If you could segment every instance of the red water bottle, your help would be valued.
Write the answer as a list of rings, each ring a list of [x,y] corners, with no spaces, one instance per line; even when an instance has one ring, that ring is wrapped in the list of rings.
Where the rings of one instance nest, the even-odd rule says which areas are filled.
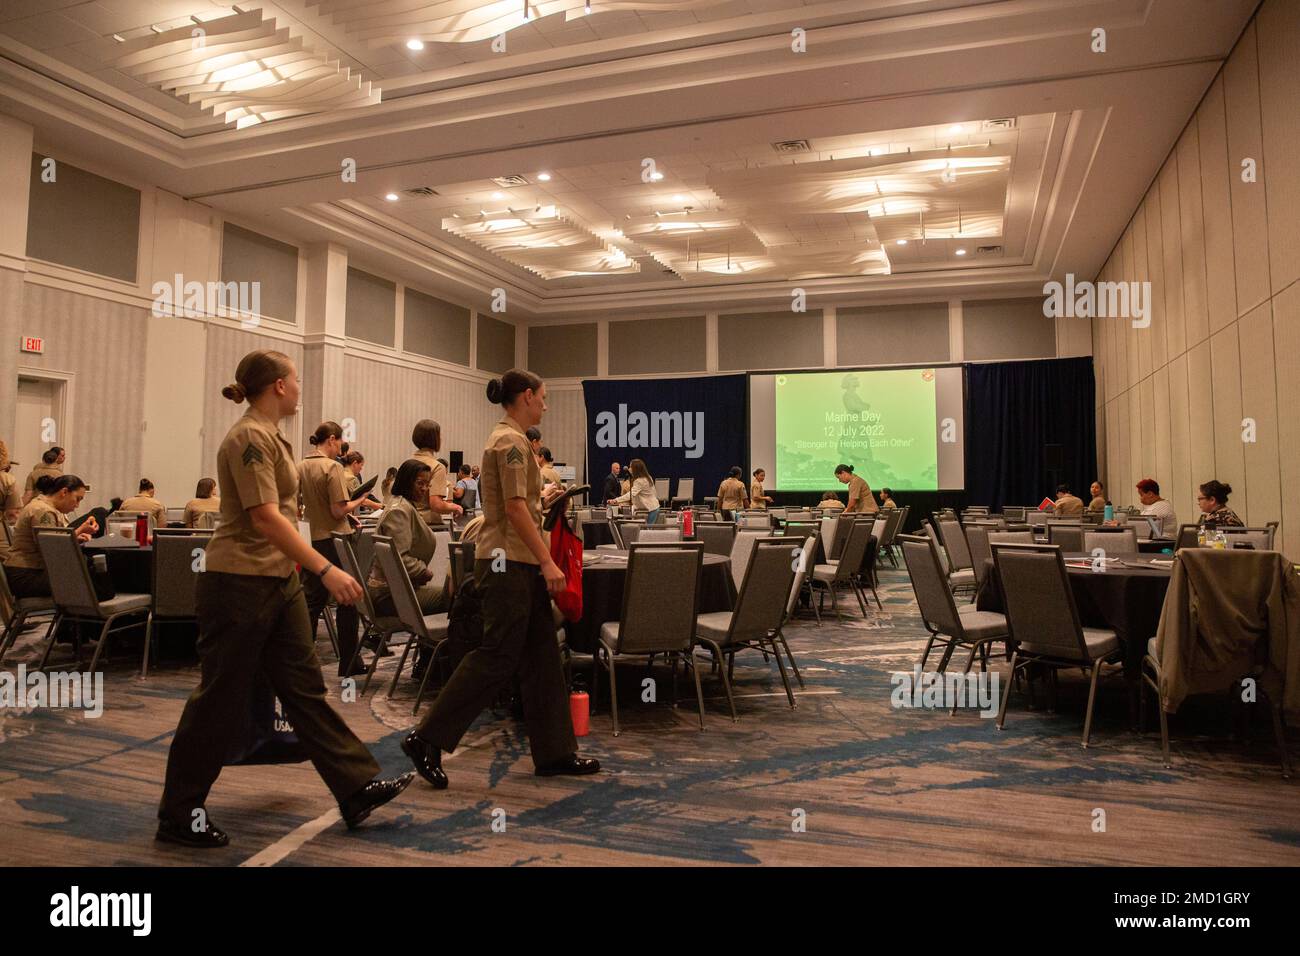
[[[682,532],[683,538],[689,538],[693,536],[693,512],[688,509],[682,514]]]
[[[570,694],[571,716],[575,736],[584,737],[589,734],[590,724],[590,711],[589,696],[585,690],[576,689]]]
[[[146,514],[142,513],[137,515],[135,531],[135,538],[139,546],[143,547],[148,545],[148,519]]]

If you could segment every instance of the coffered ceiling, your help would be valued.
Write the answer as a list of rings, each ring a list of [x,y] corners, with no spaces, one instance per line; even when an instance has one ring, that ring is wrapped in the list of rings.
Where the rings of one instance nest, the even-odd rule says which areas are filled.
[[[593,313],[694,311],[714,305],[787,303],[792,281],[826,302],[1019,294],[1065,274],[1094,275],[1254,8],[1252,0],[591,0],[523,0],[6,0],[0,4],[0,109],[37,127],[37,146],[129,183],[161,187],[284,239],[343,244],[355,264],[465,304],[484,306],[494,288],[509,288],[514,314],[532,322]],[[1096,52],[1096,29],[1106,30],[1106,52]]]

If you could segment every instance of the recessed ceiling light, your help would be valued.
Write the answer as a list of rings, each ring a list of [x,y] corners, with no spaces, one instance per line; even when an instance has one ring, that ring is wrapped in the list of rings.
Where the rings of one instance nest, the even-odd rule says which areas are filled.
[[[664,177],[664,173],[656,171],[651,173],[650,178],[653,181],[661,181]]]
[[[967,254],[967,250],[963,248],[960,248],[956,250],[955,254],[959,256],[963,256]]]
[[[399,197],[397,193],[389,192],[383,197],[388,201],[393,202],[398,201]]]
[[[676,194],[672,197],[674,202],[685,202],[687,198],[683,195],[679,194]]]
[[[538,174],[538,179],[541,181],[546,182],[551,180],[551,174],[544,172]]]
[[[406,42],[406,46],[409,50],[416,51],[423,50],[425,46],[424,42],[417,38],[411,38]]]
[[[957,134],[962,133],[963,129],[961,125],[954,125],[949,128],[948,132],[952,134]]]
[[[908,239],[898,239],[895,244],[902,246],[908,243]]]
[[[494,200],[499,200],[504,198],[504,194],[500,191],[496,191],[492,193],[491,198],[496,199]]]

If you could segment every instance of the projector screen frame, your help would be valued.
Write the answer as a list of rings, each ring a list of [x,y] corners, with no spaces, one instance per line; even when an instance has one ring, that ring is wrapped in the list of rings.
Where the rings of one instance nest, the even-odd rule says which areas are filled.
[[[745,450],[746,456],[744,481],[748,484],[754,467],[752,456],[753,441],[751,428],[752,420],[751,397],[753,389],[752,380],[753,376],[768,376],[833,373],[922,370],[929,369],[954,368],[959,370],[961,377],[962,474],[965,479],[965,436],[969,407],[967,362],[948,361],[933,363],[910,363],[893,365],[857,366],[841,366],[833,368],[815,368],[769,369],[745,371]],[[890,489],[910,493],[933,494],[965,493],[965,487],[926,489],[900,488]],[[790,491],[774,486],[770,490],[786,495],[816,493],[811,491]],[[873,493],[880,491],[873,487]]]

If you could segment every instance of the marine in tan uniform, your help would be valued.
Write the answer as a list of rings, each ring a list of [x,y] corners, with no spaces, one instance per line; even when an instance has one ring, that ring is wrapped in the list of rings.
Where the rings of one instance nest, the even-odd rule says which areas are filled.
[[[251,408],[227,433],[216,456],[222,520],[207,547],[204,572],[198,577],[196,598],[201,666],[200,684],[188,700],[172,742],[160,806],[157,839],[200,848],[224,847],[229,839],[208,817],[203,803],[247,723],[251,688],[259,670],[268,677],[302,747],[338,802],[343,821],[351,828],[404,789],[412,776],[377,781],[378,764],[327,701],[296,563],[319,576],[340,604],[354,603],[362,594],[359,583],[310,548],[297,531],[298,475],[291,446],[278,429],[279,419],[294,412],[301,391],[296,370],[288,356],[269,350],[246,354],[223,395],[238,403],[248,397]]]
[[[817,507],[823,510],[841,510],[845,507],[844,502],[839,499],[833,492],[826,492]]]
[[[127,513],[145,513],[150,515],[156,525],[166,526],[166,508],[163,503],[157,500],[153,483],[146,478],[141,478],[137,495],[125,499],[118,510]]]
[[[420,774],[438,790],[447,786],[447,777],[441,766],[441,753],[453,751],[473,721],[518,672],[535,772],[540,776],[588,774],[599,770],[597,761],[578,756],[549,597],[565,586],[564,572],[553,562],[542,538],[542,478],[524,430],[539,423],[546,409],[544,383],[531,373],[515,368],[486,386],[489,400],[504,407],[505,415],[491,433],[483,454],[480,487],[484,523],[475,545],[475,576],[482,595],[483,643],[465,656],[416,729],[405,739],[402,746]]]
[[[351,499],[347,489],[347,469],[336,460],[342,441],[342,427],[336,422],[328,421],[320,424],[309,439],[315,450],[298,464],[299,494],[305,518],[309,526],[312,548],[332,563],[337,562],[338,554],[334,533],[353,534],[353,527],[348,518],[365,502]],[[339,654],[338,671],[340,677],[356,676],[367,669],[358,661],[348,669],[356,654],[360,620],[354,606],[340,603],[336,613],[336,628]],[[312,636],[316,634],[320,618],[330,601],[330,591],[317,575],[304,569],[303,580]]]
[[[186,528],[197,529],[209,529],[215,526],[214,520],[220,509],[220,498],[213,494],[216,484],[213,478],[203,478],[197,483],[195,497],[185,504],[183,515],[183,523]]]
[[[13,543],[2,558],[9,587],[17,598],[50,596],[51,590],[47,570],[36,540],[36,531],[41,528],[62,528],[68,525],[68,515],[75,511],[86,493],[85,484],[76,476],[59,476],[58,489],[50,494],[36,494],[21,510],[13,530]],[[88,540],[92,535],[93,525],[82,525],[77,534],[78,541]]]
[[[1071,493],[1067,486],[1061,485],[1057,490],[1053,513],[1058,516],[1071,516],[1082,515],[1084,511],[1084,505],[1081,499]]]
[[[765,510],[772,499],[764,494],[763,485],[765,478],[765,471],[761,469],[756,469],[753,474],[749,492],[750,508]]]
[[[429,524],[436,528],[444,524],[444,515],[454,515],[463,514],[463,508],[452,500],[448,470],[437,457],[441,442],[441,428],[436,421],[425,419],[417,423],[413,430],[412,441],[418,450],[410,457],[429,466],[430,470],[429,500],[418,505],[417,509]]]
[[[446,580],[434,580],[432,564],[437,548],[435,533],[418,513],[414,501],[427,500],[430,470],[423,462],[408,460],[398,470],[389,504],[378,525],[377,534],[391,538],[393,547],[411,580],[421,611],[427,615],[446,610]],[[369,581],[376,610],[380,615],[397,616],[387,581],[377,561],[372,565]]]
[[[7,447],[0,441],[0,520],[10,526],[16,522],[23,505],[17,479],[11,472],[14,463],[10,461]],[[9,536],[0,528],[0,560],[9,547]]]
[[[1107,503],[1105,498],[1104,485],[1099,481],[1094,481],[1090,487],[1091,500],[1088,505],[1087,510],[1091,512],[1099,512],[1104,513],[1105,507]]]
[[[853,473],[852,465],[840,464],[836,469],[835,474],[838,480],[848,485],[848,503],[845,509],[845,513],[856,512],[875,512],[880,509],[866,481]]]
[[[29,502],[36,494],[35,485],[38,478],[45,475],[57,478],[63,474],[63,464],[66,458],[66,451],[55,445],[42,454],[42,461],[31,470],[26,479],[23,492],[23,504]]]
[[[744,507],[746,500],[746,489],[740,478],[742,473],[739,467],[733,467],[729,475],[720,485],[718,491],[718,509],[722,511],[733,511]]]

